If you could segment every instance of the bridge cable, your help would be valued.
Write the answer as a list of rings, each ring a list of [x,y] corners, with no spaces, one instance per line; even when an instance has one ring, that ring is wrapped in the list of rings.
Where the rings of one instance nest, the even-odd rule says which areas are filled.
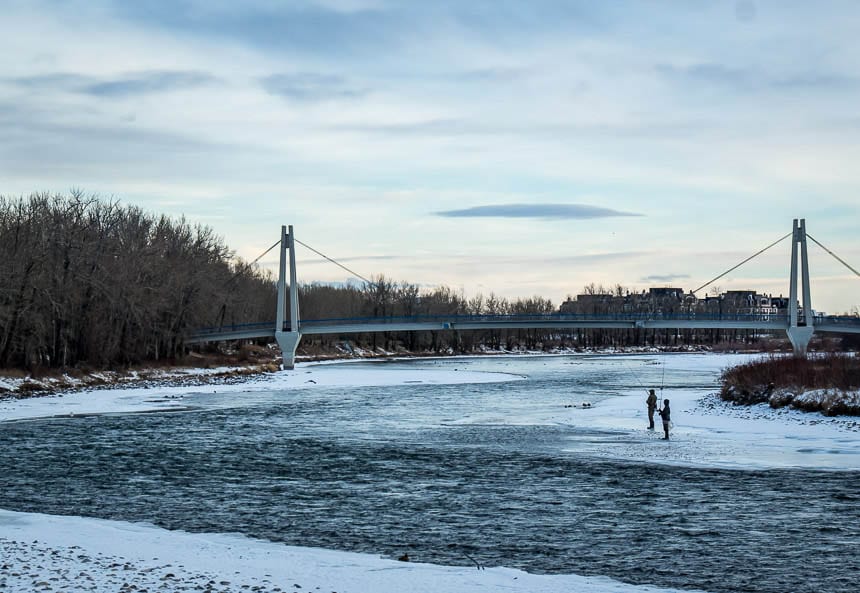
[[[240,275],[244,272],[248,270],[257,263],[260,259],[271,251],[275,247],[281,243],[280,239],[251,262],[242,267],[229,279],[224,283],[222,287],[226,286],[232,282]]]
[[[376,283],[373,282],[361,275],[322,253],[306,244],[294,238],[293,240],[298,243],[334,264],[338,266],[353,275],[359,278],[371,286],[375,286]]]
[[[782,241],[792,235],[794,231],[787,233],[787,234],[739,263],[691,292],[692,295],[708,286],[717,280],[725,276],[739,267],[753,259]]]
[[[833,257],[854,273],[855,275],[860,276],[860,272],[859,272],[825,246],[818,241],[808,233],[806,233],[806,236],[818,245]]]

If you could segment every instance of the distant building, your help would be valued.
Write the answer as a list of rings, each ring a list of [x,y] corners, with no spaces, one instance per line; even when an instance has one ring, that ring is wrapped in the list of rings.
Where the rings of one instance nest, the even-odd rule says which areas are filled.
[[[675,288],[662,287],[658,288],[649,288],[649,295],[653,298],[674,298],[680,301],[683,298],[684,290],[680,288]]]
[[[735,315],[753,316],[767,320],[772,316],[784,316],[788,314],[789,299],[782,296],[775,297],[769,294],[760,294],[753,290],[731,290],[719,295],[708,295],[698,299],[692,292],[686,294],[682,288],[672,287],[653,287],[639,292],[627,292],[623,295],[604,293],[589,293],[577,295],[575,299],[567,299],[559,308],[559,312],[574,314],[641,314],[657,316],[677,314],[714,316]],[[798,306],[799,315],[803,315],[802,308]]]

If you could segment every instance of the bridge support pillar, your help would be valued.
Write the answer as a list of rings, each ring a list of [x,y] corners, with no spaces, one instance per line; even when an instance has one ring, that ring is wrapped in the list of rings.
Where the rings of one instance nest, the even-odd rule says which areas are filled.
[[[808,345],[814,332],[814,326],[796,326],[794,327],[789,327],[786,331],[793,348],[794,356],[806,357]]]
[[[282,352],[282,366],[284,370],[293,370],[295,366],[295,354],[302,335],[300,332],[276,332],[276,340]]]

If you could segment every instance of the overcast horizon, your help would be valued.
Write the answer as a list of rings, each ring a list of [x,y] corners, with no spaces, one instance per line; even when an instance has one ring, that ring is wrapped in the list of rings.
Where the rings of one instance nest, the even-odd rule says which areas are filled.
[[[856,268],[860,268],[856,226],[860,219],[860,118],[855,107],[860,99],[860,5],[850,1],[740,0],[697,2],[478,1],[398,2],[387,0],[206,1],[0,0],[0,195],[80,190],[209,225],[243,258],[252,260],[278,239],[281,224],[293,224],[297,238],[367,278],[380,274],[397,281],[514,298],[539,295],[559,304],[591,283],[640,291],[656,285],[694,289],[791,231],[792,218],[806,218],[808,233]],[[813,308],[836,315],[860,307],[860,278],[810,241]],[[721,291],[744,289],[788,295],[790,240],[786,240],[715,284]],[[353,275],[299,247],[299,281],[345,282]],[[276,257],[261,262],[276,272]]]

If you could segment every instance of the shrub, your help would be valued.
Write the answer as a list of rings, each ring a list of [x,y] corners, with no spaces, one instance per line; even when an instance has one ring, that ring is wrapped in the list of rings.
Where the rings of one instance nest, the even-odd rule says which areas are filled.
[[[825,353],[804,358],[789,356],[772,355],[725,370],[722,375],[720,396],[725,400],[744,405],[768,402],[770,406],[776,408],[788,405],[794,408],[809,411],[820,411],[828,415],[847,414],[860,416],[860,401],[857,394],[852,392],[860,387],[860,358],[849,354]]]

